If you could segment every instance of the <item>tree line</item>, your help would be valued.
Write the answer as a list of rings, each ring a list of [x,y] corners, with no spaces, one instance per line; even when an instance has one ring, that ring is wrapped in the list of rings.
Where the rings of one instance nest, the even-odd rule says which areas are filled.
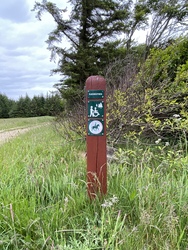
[[[31,98],[27,95],[24,97],[20,97],[17,101],[15,100],[10,99],[5,95],[0,93],[0,118],[8,118],[23,117],[27,117],[48,116],[53,116],[58,114],[64,110],[64,106],[62,101],[59,95],[57,94],[48,95],[44,97],[43,95],[39,96],[35,96]]]

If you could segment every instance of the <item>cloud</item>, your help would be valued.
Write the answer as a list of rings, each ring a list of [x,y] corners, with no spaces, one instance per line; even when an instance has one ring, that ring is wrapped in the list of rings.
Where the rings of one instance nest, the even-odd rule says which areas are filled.
[[[26,92],[30,96],[43,94],[46,95],[48,91],[54,90],[53,85],[58,82],[59,76],[50,76],[51,70],[57,67],[56,63],[50,62],[50,53],[47,49],[47,44],[44,42],[48,39],[48,34],[55,28],[55,24],[51,16],[47,14],[43,16],[42,21],[38,21],[35,17],[35,13],[30,11],[34,7],[35,0],[11,0],[7,1],[2,1],[0,8],[0,20],[1,24],[0,29],[0,33],[1,37],[0,42],[0,55],[1,53],[0,62],[0,92],[6,95],[10,98],[17,99],[21,96],[25,96]],[[53,0],[54,3],[62,2],[62,0]]]
[[[29,6],[27,2],[28,1],[22,0],[8,0],[2,2],[0,6],[0,16],[1,18],[6,20],[10,20],[13,22],[20,23],[18,22],[23,22],[28,20],[30,16]]]

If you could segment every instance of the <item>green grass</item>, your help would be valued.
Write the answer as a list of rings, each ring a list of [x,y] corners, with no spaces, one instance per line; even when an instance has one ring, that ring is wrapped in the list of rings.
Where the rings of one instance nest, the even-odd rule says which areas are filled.
[[[27,118],[14,118],[4,119],[0,119],[0,132],[2,132],[8,130],[20,128],[23,128],[37,125],[51,121],[54,119],[53,117],[45,116],[41,117],[37,117]]]
[[[0,147],[0,169],[1,173],[0,182],[0,249],[30,250],[49,249],[67,250],[71,249],[78,250],[106,249],[113,250],[179,250],[184,250],[188,249],[188,159],[186,148],[183,144],[165,146],[162,141],[159,145],[147,146],[140,144],[127,143],[124,148],[118,150],[117,155],[119,160],[108,165],[108,193],[103,200],[97,199],[91,202],[87,196],[86,183],[86,160],[83,153],[85,149],[85,142],[76,141],[67,143],[49,126],[35,129],[14,139]]]

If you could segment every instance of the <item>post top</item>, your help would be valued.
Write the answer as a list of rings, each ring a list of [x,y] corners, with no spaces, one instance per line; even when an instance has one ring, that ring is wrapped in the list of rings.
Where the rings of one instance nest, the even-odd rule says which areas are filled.
[[[105,80],[103,76],[99,75],[91,75],[93,76],[89,76],[86,81],[91,80],[96,80],[97,81],[103,79]]]
[[[105,78],[99,75],[93,75],[95,76],[91,76],[87,78],[86,83],[86,89],[105,89],[106,87],[106,82]]]

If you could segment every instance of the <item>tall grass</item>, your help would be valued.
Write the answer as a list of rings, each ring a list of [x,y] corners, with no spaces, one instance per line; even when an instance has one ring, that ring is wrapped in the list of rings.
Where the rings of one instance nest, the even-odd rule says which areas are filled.
[[[0,132],[13,129],[22,128],[38,125],[43,123],[52,121],[55,118],[47,116],[41,116],[43,117],[38,117],[22,118],[18,118],[0,119]]]
[[[101,200],[96,198],[93,202],[88,199],[86,189],[86,176],[85,143],[78,141],[66,143],[49,125],[29,132],[7,143],[0,147],[0,169],[1,173],[0,182],[0,249],[31,250],[41,249],[76,250],[104,249],[119,250],[161,250],[188,249],[188,177],[188,156],[183,143],[176,146],[167,146],[162,142],[152,146],[146,146],[139,143],[129,143],[117,151],[118,161],[108,164],[108,194]]]

